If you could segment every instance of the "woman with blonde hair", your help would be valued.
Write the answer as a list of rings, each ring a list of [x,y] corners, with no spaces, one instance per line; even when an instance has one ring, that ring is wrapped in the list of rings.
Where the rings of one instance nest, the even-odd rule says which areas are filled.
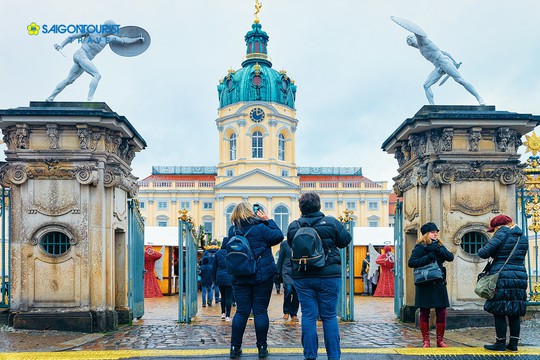
[[[418,239],[410,257],[408,261],[408,266],[412,268],[416,268],[424,266],[434,262],[441,268],[443,278],[415,285],[415,306],[420,308],[420,314],[419,325],[422,335],[424,348],[430,347],[429,327],[429,316],[431,307],[436,309],[436,335],[437,347],[448,347],[443,339],[446,326],[446,308],[449,307],[449,301],[446,283],[446,270],[443,264],[446,261],[453,261],[454,256],[444,245],[438,237],[439,230],[434,222],[428,222],[420,228],[422,236]]]
[[[236,235],[242,235],[247,238],[252,252],[257,261],[256,271],[254,275],[240,276],[232,275],[232,285],[237,307],[232,323],[230,358],[237,359],[241,354],[242,341],[249,315],[253,312],[255,325],[256,341],[259,359],[268,357],[267,342],[267,335],[269,327],[268,308],[273,287],[273,281],[276,270],[276,266],[272,252],[271,247],[278,244],[283,240],[284,236],[276,223],[268,217],[260,205],[256,204],[252,207],[248,202],[242,202],[236,206],[231,215],[231,221],[232,225],[227,233],[230,240]]]

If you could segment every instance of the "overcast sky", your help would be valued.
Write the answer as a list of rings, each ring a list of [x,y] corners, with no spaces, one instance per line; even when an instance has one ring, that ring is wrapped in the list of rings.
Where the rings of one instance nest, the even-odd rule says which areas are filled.
[[[391,15],[407,18],[420,26],[437,45],[463,64],[460,70],[463,77],[472,83],[488,105],[495,105],[498,110],[540,114],[540,34],[539,27],[540,1],[476,0],[430,1],[404,0],[262,0],[263,6],[259,15],[262,26],[269,36],[268,52],[275,70],[285,69],[297,86],[296,106],[299,123],[296,135],[296,160],[298,166],[341,166],[362,167],[365,176],[376,181],[390,181],[397,173],[397,160],[381,150],[381,145],[400,124],[427,103],[422,84],[433,68],[416,50],[406,45],[405,38],[409,33],[390,20]],[[66,34],[28,35],[26,28],[32,21],[38,24],[100,24],[109,18],[122,26],[135,25],[145,29],[151,34],[151,46],[141,56],[129,58],[118,56],[107,48],[93,60],[103,76],[93,100],[106,102],[117,113],[126,116],[147,142],[148,147],[136,156],[132,164],[134,174],[142,179],[150,174],[152,165],[218,165],[218,132],[215,124],[218,102],[216,86],[229,68],[239,69],[245,52],[244,37],[253,22],[254,0],[92,1],[88,2],[51,0],[36,2],[3,0],[0,11],[0,41],[2,52],[0,59],[0,109],[28,106],[29,101],[44,100],[67,74],[72,64],[72,54],[81,46],[73,42],[64,48],[65,58],[54,49],[53,44],[65,40]],[[433,86],[437,105],[452,104],[477,105],[476,100],[452,79],[441,87]],[[91,76],[85,74],[56,97],[56,101],[85,101]]]

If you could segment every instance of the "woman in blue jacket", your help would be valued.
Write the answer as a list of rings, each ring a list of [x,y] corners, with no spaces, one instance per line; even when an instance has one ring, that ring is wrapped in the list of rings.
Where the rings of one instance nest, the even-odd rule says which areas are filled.
[[[496,216],[491,220],[488,232],[495,232],[493,236],[483,247],[478,250],[478,256],[482,258],[492,258],[493,262],[489,272],[493,274],[501,270],[497,283],[495,294],[493,298],[485,301],[484,310],[494,315],[496,335],[496,342],[491,345],[485,345],[485,349],[496,351],[518,351],[517,346],[520,334],[520,316],[524,316],[526,312],[526,304],[527,274],[525,266],[525,259],[528,249],[528,239],[524,237],[521,229],[508,216],[501,214]],[[506,346],[507,317],[510,337],[508,344]],[[515,247],[514,253],[509,257]]]
[[[230,358],[237,359],[242,353],[241,349],[243,336],[250,312],[254,314],[255,329],[259,359],[266,358],[268,354],[267,345],[267,335],[269,327],[268,308],[273,286],[273,279],[276,272],[276,266],[272,252],[271,247],[280,243],[284,237],[282,232],[274,221],[268,218],[267,214],[259,206],[254,213],[251,205],[247,202],[242,202],[236,206],[231,215],[231,221],[232,225],[229,229],[228,235],[229,239],[236,235],[242,235],[246,234],[251,250],[257,261],[256,273],[248,276],[233,276],[232,282],[233,290],[237,305],[237,309],[232,322],[232,328]]]

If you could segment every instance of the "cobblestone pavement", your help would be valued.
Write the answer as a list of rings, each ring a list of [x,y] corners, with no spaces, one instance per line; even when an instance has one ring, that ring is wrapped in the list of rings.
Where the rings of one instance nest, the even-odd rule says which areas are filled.
[[[228,348],[230,339],[230,322],[221,321],[219,304],[201,309],[191,324],[180,324],[176,322],[178,317],[178,296],[156,299],[145,299],[145,315],[139,320],[135,320],[132,326],[121,326],[118,331],[102,334],[87,334],[70,332],[15,330],[6,326],[0,326],[0,351],[6,352],[75,350],[82,351],[157,349],[155,350]],[[363,297],[357,296],[355,300],[355,322],[340,322],[341,345],[343,349],[364,348],[406,348],[419,347],[421,343],[419,331],[411,324],[402,324],[397,321],[393,313],[393,298],[383,298]],[[297,322],[285,321],[282,317],[282,295],[274,294],[269,307],[270,327],[268,341],[270,348],[300,347],[301,325]],[[467,328],[447,331],[445,338],[448,344],[453,347],[479,347],[494,340],[494,328]],[[522,346],[540,346],[540,321],[536,319],[522,322]],[[244,336],[244,347],[255,347],[254,327],[250,320]],[[322,324],[318,323],[318,331],[322,340]],[[432,331],[433,342],[435,336]]]

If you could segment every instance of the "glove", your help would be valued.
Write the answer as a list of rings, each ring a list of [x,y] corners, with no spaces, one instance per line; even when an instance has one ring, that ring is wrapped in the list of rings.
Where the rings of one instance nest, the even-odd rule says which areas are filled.
[[[427,248],[429,252],[434,252],[432,253],[439,254],[441,251],[441,247],[437,244],[433,243],[429,245],[428,244]]]

